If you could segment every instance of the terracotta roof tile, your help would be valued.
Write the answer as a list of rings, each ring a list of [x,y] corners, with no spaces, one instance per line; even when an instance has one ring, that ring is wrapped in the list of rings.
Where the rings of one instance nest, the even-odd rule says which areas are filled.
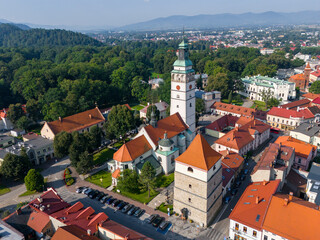
[[[282,194],[275,194],[272,198],[267,212],[265,220],[263,224],[263,228],[268,231],[287,239],[297,239],[302,240],[306,239],[311,240],[315,240],[319,239],[319,232],[318,232],[320,220],[320,214],[319,207],[315,204],[308,202],[298,198],[294,197],[290,201],[288,195]],[[289,200],[288,203],[287,204],[285,199]]]
[[[236,129],[237,128],[234,129],[215,141],[215,144],[219,144],[230,148],[239,150],[254,140],[254,139],[248,131],[240,129]]]
[[[275,181],[261,182],[254,182],[248,185],[244,192],[238,201],[236,205],[230,215],[229,218],[235,221],[243,224],[258,230],[262,230],[262,226],[272,196],[277,190],[281,180],[273,180]]]
[[[96,108],[83,112],[70,116],[66,117],[62,119],[47,123],[48,125],[55,135],[62,131],[70,132],[77,131],[84,129],[105,121],[105,119],[99,109],[96,106]]]
[[[112,178],[116,178],[116,179],[121,176],[120,175],[121,172],[119,168],[117,168],[112,174]]]
[[[307,108],[302,109],[298,111],[294,110],[286,109],[278,107],[273,107],[268,113],[268,115],[276,116],[285,118],[289,118],[291,117],[308,119],[310,118],[314,118],[314,116],[311,111]]]
[[[221,159],[222,155],[211,148],[211,147],[205,139],[201,134],[198,134],[184,153],[179,156],[176,160],[176,161],[181,162],[194,167],[204,170],[208,171],[209,170]]]
[[[282,108],[287,109],[291,109],[295,110],[298,107],[308,107],[310,103],[310,100],[306,99],[302,99],[300,100],[294,101],[290,103],[282,105],[279,106]]]
[[[222,165],[222,178],[223,182],[222,183],[223,187],[226,187],[230,180],[231,180],[235,173],[232,169],[227,166],[223,164]]]
[[[50,221],[50,219],[48,215],[44,213],[40,212],[32,212],[30,215],[29,219],[27,223],[27,225],[33,229],[37,232],[39,233],[43,232],[43,230],[47,225]]]
[[[142,136],[141,136],[130,141],[121,146],[121,147],[118,151],[114,153],[113,158],[115,160],[119,162],[128,162],[132,161],[143,154],[150,150],[151,149],[153,149],[143,134]]]
[[[318,97],[320,97],[320,94],[307,93],[301,96],[312,100],[313,100]]]
[[[93,236],[88,236],[86,231],[82,229],[75,225],[67,225],[69,226],[65,226],[59,227],[51,239],[52,240],[99,240],[100,238]]]
[[[290,136],[280,136],[276,139],[275,143],[280,144],[291,147],[295,149],[295,154],[304,158],[307,158],[312,151],[316,151],[317,147],[311,144],[301,141]]]
[[[223,155],[222,163],[233,170],[235,172],[237,172],[239,168],[242,164],[244,160],[243,156],[242,158],[238,153],[231,151],[226,150],[218,152]]]
[[[318,70],[311,73],[311,75],[313,75],[317,77],[320,77],[320,70]]]
[[[292,76],[291,75],[290,79],[295,80],[301,81],[305,81],[305,79],[304,74],[296,74]]]
[[[228,115],[223,116],[210,124],[205,128],[216,131],[220,131],[220,132],[227,127],[230,126],[234,127],[235,125],[235,124],[239,118],[230,114]]]
[[[312,102],[312,103],[316,104],[320,104],[320,97],[315,98]]]

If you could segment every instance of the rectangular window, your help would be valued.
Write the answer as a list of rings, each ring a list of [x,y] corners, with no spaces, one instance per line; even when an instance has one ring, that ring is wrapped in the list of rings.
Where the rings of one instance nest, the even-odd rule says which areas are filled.
[[[189,184],[189,188],[192,188],[192,186],[193,185]]]
[[[235,230],[239,230],[239,224],[236,223],[235,226]]]
[[[179,105],[177,105],[177,108],[179,108]]]
[[[247,233],[247,227],[243,227],[243,232],[246,233]]]
[[[257,237],[257,232],[255,231],[253,231],[253,236],[256,237]]]
[[[192,203],[191,202],[191,198],[188,198],[188,202]]]

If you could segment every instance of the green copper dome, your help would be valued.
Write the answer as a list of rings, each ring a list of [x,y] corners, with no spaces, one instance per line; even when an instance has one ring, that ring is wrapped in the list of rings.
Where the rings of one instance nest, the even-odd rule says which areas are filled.
[[[164,136],[165,137],[158,142],[159,146],[165,147],[169,147],[172,146],[173,142],[173,141],[167,138],[167,133],[165,133]]]

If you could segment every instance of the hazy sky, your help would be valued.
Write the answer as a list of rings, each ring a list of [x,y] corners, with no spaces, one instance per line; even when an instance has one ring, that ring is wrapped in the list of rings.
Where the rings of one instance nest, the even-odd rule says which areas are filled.
[[[206,14],[229,13],[260,12],[268,11],[287,12],[293,12],[303,10],[320,10],[319,0],[216,0],[0,0],[0,19],[4,19],[15,22],[48,25],[90,26],[119,26],[149,20],[154,18],[163,17],[174,15],[191,15]]]

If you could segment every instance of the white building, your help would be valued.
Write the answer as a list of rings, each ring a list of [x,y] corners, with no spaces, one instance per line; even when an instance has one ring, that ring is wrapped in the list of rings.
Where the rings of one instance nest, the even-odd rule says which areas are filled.
[[[244,90],[240,92],[239,93],[244,96],[249,98],[252,100],[256,100],[263,101],[263,100],[260,94],[264,91],[271,91],[273,97],[279,100],[285,101],[289,100],[294,99],[296,98],[295,83],[290,82],[282,80],[258,75],[258,76],[249,77],[243,78],[241,79],[244,85]]]
[[[307,178],[307,186],[306,193],[308,197],[309,202],[316,203],[314,204],[320,205],[320,164],[313,163]]]
[[[167,117],[167,109],[169,106],[170,105],[165,102],[160,100],[160,102],[154,104],[159,112],[159,119],[163,119],[163,118]],[[150,106],[151,106],[148,102],[148,106],[147,106],[140,110],[140,118],[147,118],[147,111]]]
[[[260,53],[263,55],[269,55],[274,53],[274,51],[275,50],[271,49],[264,48],[260,50]]]
[[[208,92],[201,90],[197,89],[196,88],[195,93],[196,98],[202,99],[204,103],[205,107],[205,111],[206,113],[211,112],[211,106],[216,102],[220,102],[221,100],[221,93],[220,91],[216,91]]]

